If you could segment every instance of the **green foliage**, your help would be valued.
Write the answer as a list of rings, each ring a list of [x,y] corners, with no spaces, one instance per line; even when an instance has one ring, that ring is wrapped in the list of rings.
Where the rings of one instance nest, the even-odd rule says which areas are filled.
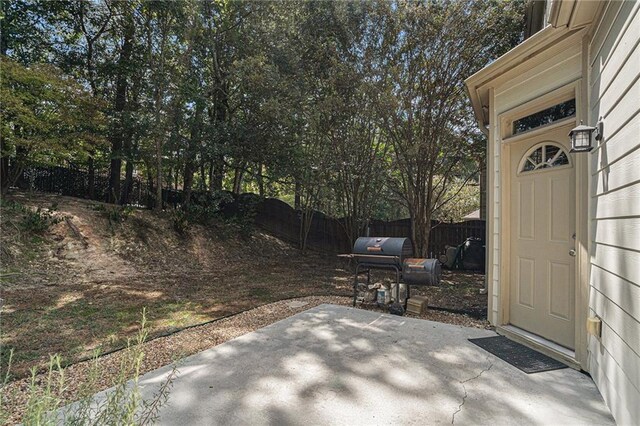
[[[136,339],[128,341],[127,347],[120,354],[120,362],[109,391],[97,399],[95,395],[100,389],[100,379],[105,372],[96,351],[85,378],[79,387],[79,401],[63,408],[65,401],[64,393],[68,385],[60,355],[51,356],[47,372],[44,377],[38,375],[36,369],[32,369],[31,381],[29,387],[29,398],[22,420],[24,426],[39,425],[86,425],[103,424],[142,425],[154,423],[158,418],[158,411],[168,400],[171,387],[177,373],[176,365],[159,387],[152,399],[141,400],[139,381],[142,363],[145,356],[143,345],[149,335],[146,326],[146,312],[143,311],[140,327]],[[4,391],[9,379],[10,361],[9,361],[3,384],[0,390],[0,401],[4,402]],[[6,419],[7,414],[4,405],[0,405],[0,420]]]
[[[462,221],[463,217],[472,212],[480,208],[480,189],[478,184],[474,183],[466,183],[459,179],[450,182],[443,199],[447,201],[434,209],[433,220],[449,222],[458,222]]]
[[[458,182],[476,180],[478,159],[483,155],[484,136],[477,131],[464,89],[464,79],[521,41],[524,0],[500,0],[328,2],[316,1],[263,2],[207,1],[158,2],[153,0],[65,2],[63,7],[51,2],[3,2],[4,24],[14,33],[3,32],[7,57],[3,59],[3,90],[2,157],[18,165],[34,161],[89,163],[104,167],[111,164],[111,201],[122,199],[116,192],[124,163],[127,167],[127,179],[136,174],[152,181],[157,200],[164,187],[194,191],[179,229],[189,221],[204,223],[220,214],[216,200],[195,201],[195,194],[228,189],[237,195],[249,189],[263,196],[294,197],[296,207],[303,209],[303,229],[308,227],[312,209],[345,218],[345,232],[353,238],[367,220],[409,214],[424,232],[431,216],[443,217],[445,199],[456,203],[447,191]],[[425,234],[415,236],[420,247],[427,239]],[[107,136],[110,147],[98,144]]]
[[[50,210],[39,207],[35,210],[25,209],[22,219],[19,223],[20,229],[25,232],[35,234],[41,234],[48,230],[53,225],[62,221],[63,219],[57,216]]]
[[[23,233],[31,235],[44,233],[52,226],[60,222],[64,219],[55,213],[57,205],[53,203],[50,208],[46,208],[38,207],[34,209],[12,200],[2,199],[0,206],[18,217],[16,227]]]
[[[101,204],[93,204],[88,207],[92,210],[100,213],[108,222],[109,229],[114,230],[119,225],[126,221],[131,215],[135,210],[135,208],[128,206],[116,206]]]
[[[0,57],[0,65],[2,72],[0,91],[1,102],[0,107],[0,135],[3,139],[1,157],[14,157],[18,163],[25,165],[31,162],[48,163],[55,163],[65,160],[83,161],[88,151],[103,142],[102,127],[105,123],[101,110],[102,104],[88,95],[81,86],[63,74],[58,68],[43,63],[25,67],[5,57]]]
[[[61,358],[58,354],[50,357],[49,367],[42,389],[37,381],[37,370],[33,367],[29,389],[29,398],[23,419],[23,425],[37,425],[56,424],[55,417],[52,413],[63,403],[64,381],[64,372],[61,365]]]
[[[174,230],[180,234],[184,234],[188,228],[190,223],[198,223],[204,225],[215,225],[221,230],[220,235],[225,238],[231,238],[237,236],[247,238],[251,236],[255,229],[255,222],[256,209],[261,200],[259,197],[245,194],[236,199],[229,193],[225,191],[217,191],[212,194],[202,194],[185,210],[175,210],[171,212],[171,218]]]
[[[259,197],[253,196],[246,196],[238,198],[237,203],[237,211],[232,215],[225,218],[224,225],[225,233],[231,232],[244,238],[249,238],[255,230],[255,217],[258,205],[261,201]]]
[[[224,238],[232,238],[238,236],[245,238],[249,238],[255,231],[255,224],[252,216],[249,215],[245,216],[233,216],[223,219],[220,236]]]
[[[131,214],[134,210],[134,208],[129,206],[116,206],[105,208],[104,213],[105,216],[108,220],[111,227],[115,226],[120,224],[124,222]]]
[[[382,131],[393,148],[388,183],[408,209],[412,222],[412,237],[417,256],[427,256],[431,220],[435,214],[443,212],[446,204],[456,197],[450,197],[451,187],[462,187],[479,174],[477,160],[484,144],[484,137],[477,129],[464,87],[464,79],[513,46],[516,25],[521,18],[522,2],[460,0],[452,2],[399,3],[376,9],[376,23],[370,31],[381,34],[382,43],[366,46],[375,58],[372,66],[376,83],[376,108],[382,123]]]
[[[173,209],[170,213],[171,222],[174,230],[181,235],[185,235],[189,227],[189,213],[183,210],[179,209]]]
[[[225,191],[215,191],[214,193],[200,194],[194,196],[194,202],[187,207],[187,215],[191,221],[203,224],[209,224],[212,220],[216,220],[221,217],[223,206],[233,203],[234,200],[233,195]]]
[[[14,356],[14,352],[13,347],[9,352],[6,363],[0,358],[1,364],[5,364],[7,367],[5,371],[0,373],[0,424],[7,424],[9,415],[5,407],[7,395],[5,391],[11,377],[10,370],[13,360]],[[0,351],[0,355],[4,355],[4,351]]]

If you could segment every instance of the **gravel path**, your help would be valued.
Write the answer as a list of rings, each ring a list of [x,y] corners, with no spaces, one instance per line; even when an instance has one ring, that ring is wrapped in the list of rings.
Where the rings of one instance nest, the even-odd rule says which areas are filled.
[[[174,334],[149,341],[144,344],[145,357],[140,374],[145,373],[171,363],[178,359],[197,353],[301,312],[321,304],[327,303],[341,305],[351,305],[351,298],[335,296],[312,296],[280,301],[249,310],[230,317],[180,331]],[[30,377],[9,383],[2,391],[2,402],[9,415],[9,424],[16,424],[21,420],[29,395]],[[79,387],[89,371],[90,361],[70,365],[64,371],[67,387],[63,396],[66,403],[77,399]],[[431,310],[418,317],[428,320],[480,328],[488,328],[489,324],[485,321],[476,320],[463,315]],[[98,358],[104,373],[99,381],[100,389],[105,389],[111,386],[119,365],[122,353],[118,351]],[[363,309],[383,312],[374,306],[367,306]],[[46,376],[42,374],[37,377],[36,382],[42,381]]]

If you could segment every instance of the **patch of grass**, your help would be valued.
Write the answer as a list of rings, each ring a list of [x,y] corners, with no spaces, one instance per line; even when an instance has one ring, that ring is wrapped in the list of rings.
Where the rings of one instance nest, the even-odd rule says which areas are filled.
[[[8,345],[3,345],[3,346],[0,352],[0,357],[3,361],[8,360],[11,355],[13,363],[26,362],[36,360],[42,357],[42,355],[39,351],[35,350],[27,351],[16,351],[15,347]],[[8,364],[2,363],[2,370],[6,371]]]
[[[0,271],[0,284],[9,284],[14,282],[20,279],[21,274],[17,268],[12,268],[8,267],[1,261],[2,267]]]
[[[34,245],[38,245],[42,244],[47,241],[41,236],[39,235],[32,235],[30,241],[30,243]]]
[[[207,321],[212,317],[202,313],[202,307],[189,301],[162,303],[155,305],[154,310],[154,314],[149,320],[152,325],[152,328],[161,332],[162,330],[179,328]]]
[[[258,299],[265,302],[273,300],[274,295],[272,293],[268,288],[264,288],[258,287],[257,288],[253,288],[251,289],[249,294],[250,296]]]
[[[64,392],[67,386],[61,357],[57,355],[50,356],[48,368],[44,376],[38,374],[35,368],[31,370],[31,379],[29,387],[29,398],[22,419],[23,425],[45,425],[68,424],[74,425],[95,424],[149,424],[158,420],[159,409],[167,402],[171,385],[177,374],[177,368],[175,364],[173,370],[161,384],[152,398],[146,401],[141,399],[140,388],[138,384],[142,363],[144,359],[143,344],[147,338],[146,318],[144,310],[140,327],[134,339],[128,341],[125,350],[121,353],[119,366],[113,382],[109,384],[112,388],[105,394],[104,398],[95,399],[93,395],[101,389],[100,381],[103,371],[98,359],[99,353],[95,352],[85,381],[80,385],[79,394],[81,400],[70,406],[58,411],[65,402]],[[11,351],[8,356],[7,365],[0,387],[0,422],[4,423],[9,417],[9,412],[4,405],[6,398],[4,391],[9,380],[11,364],[15,359]]]

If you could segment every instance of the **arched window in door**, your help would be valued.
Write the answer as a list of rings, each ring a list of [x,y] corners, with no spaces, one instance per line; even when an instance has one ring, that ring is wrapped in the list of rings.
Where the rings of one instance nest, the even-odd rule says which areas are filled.
[[[544,142],[533,147],[525,154],[520,162],[518,173],[526,173],[547,169],[561,167],[571,167],[569,156],[562,146],[551,142]]]

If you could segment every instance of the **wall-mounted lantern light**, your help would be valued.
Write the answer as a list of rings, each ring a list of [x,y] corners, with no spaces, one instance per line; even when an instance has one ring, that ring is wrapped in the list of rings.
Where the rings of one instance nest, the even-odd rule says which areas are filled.
[[[571,142],[571,148],[570,152],[588,152],[593,149],[594,145],[593,140],[601,141],[603,137],[603,123],[601,119],[595,127],[583,125],[582,123],[570,131],[569,135]]]

